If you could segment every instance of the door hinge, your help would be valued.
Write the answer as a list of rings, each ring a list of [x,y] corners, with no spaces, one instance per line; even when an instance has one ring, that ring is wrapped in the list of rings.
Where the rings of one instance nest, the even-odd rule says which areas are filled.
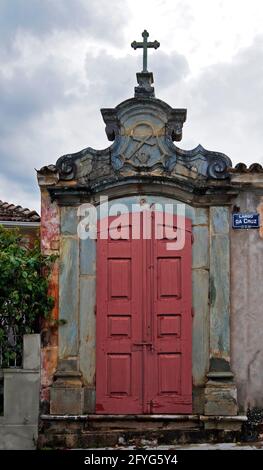
[[[195,234],[191,233],[191,242],[193,245],[194,241],[194,235]]]
[[[191,309],[191,314],[193,318],[195,316],[195,312],[193,306]]]

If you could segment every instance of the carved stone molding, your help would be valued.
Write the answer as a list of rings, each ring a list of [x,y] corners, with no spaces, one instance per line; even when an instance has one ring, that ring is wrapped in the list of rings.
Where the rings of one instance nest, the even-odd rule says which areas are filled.
[[[104,121],[106,124],[105,130],[107,137],[109,141],[114,141],[119,134],[120,128],[120,124],[118,119],[117,114],[115,109],[109,109],[105,108],[100,110]]]
[[[187,110],[185,109],[175,109],[173,110],[172,110],[168,118],[167,125],[167,136],[171,137],[172,141],[180,141],[182,138],[182,133],[183,125],[186,120],[187,114]]]
[[[187,151],[177,148],[176,148],[178,159],[181,163],[187,167],[194,167],[198,174],[199,174],[209,179],[226,179],[230,177],[228,170],[232,167],[232,163],[229,157],[222,153],[206,150],[202,145],[198,145],[195,149]]]
[[[170,179],[179,179],[187,188],[191,182],[192,192],[197,194],[206,193],[211,181],[229,180],[229,170],[232,165],[231,160],[224,154],[207,150],[200,145],[192,150],[184,150],[174,145],[173,141],[181,141],[183,125],[186,119],[186,109],[174,109],[164,102],[152,96],[148,97],[142,94],[142,96],[129,99],[121,103],[115,108],[106,108],[101,110],[103,119],[106,125],[106,132],[108,139],[112,142],[111,146],[103,150],[96,150],[89,147],[77,153],[64,155],[58,159],[53,173],[59,181],[52,180],[52,185],[76,187],[84,189],[90,193],[100,187],[105,187],[115,181],[116,186],[125,183],[128,176],[135,183],[137,178],[146,177],[152,178],[161,177],[165,184],[171,184]],[[50,186],[50,175],[47,171],[48,166],[38,171],[38,177],[42,185]],[[151,81],[151,77],[146,78]]]

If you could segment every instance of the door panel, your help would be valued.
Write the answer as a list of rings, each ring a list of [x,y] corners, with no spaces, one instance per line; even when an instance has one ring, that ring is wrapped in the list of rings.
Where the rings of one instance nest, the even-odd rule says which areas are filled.
[[[192,320],[191,310],[192,304],[191,295],[192,291],[191,280],[191,234],[186,224],[184,248],[177,250],[173,249],[166,239],[153,239],[152,244],[153,284],[153,304],[151,322],[153,352],[149,357],[149,374],[152,378],[148,398],[150,413],[190,413],[192,409],[192,375],[191,352],[192,338],[191,340]],[[174,216],[174,231],[178,222]]]
[[[97,335],[96,359],[97,363],[96,384],[96,393],[97,399],[96,409],[98,413],[109,413],[118,414],[141,413],[142,402],[141,381],[141,371],[140,354],[133,350],[133,344],[140,342],[142,334],[141,295],[141,284],[142,270],[137,268],[140,264],[142,247],[139,240],[114,240],[105,238],[103,239],[98,238],[97,245],[97,314],[96,323]],[[109,218],[109,225],[113,219],[113,218]]]
[[[191,222],[185,218],[185,245],[181,250],[168,249],[168,239],[154,236],[160,229],[156,214],[152,213],[151,217],[152,231],[152,238],[143,239],[113,240],[105,237],[97,241],[97,342],[96,407],[97,413],[119,414],[166,413],[188,413],[192,412],[191,316]],[[177,220],[174,216],[171,228],[175,230],[177,226]],[[130,215],[128,232],[131,233],[131,215]],[[142,213],[138,219],[142,221]]]

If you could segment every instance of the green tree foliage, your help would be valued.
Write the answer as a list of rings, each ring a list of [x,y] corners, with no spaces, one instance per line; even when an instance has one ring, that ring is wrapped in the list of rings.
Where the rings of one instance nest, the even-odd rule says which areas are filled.
[[[12,364],[15,358],[21,357],[22,349],[22,335],[39,331],[41,319],[50,317],[51,312],[53,305],[53,298],[48,295],[48,279],[51,267],[55,259],[55,256],[45,256],[41,254],[39,243],[35,244],[34,248],[30,248],[23,246],[21,236],[17,230],[9,230],[0,225],[0,351],[2,355],[2,367],[6,367]]]

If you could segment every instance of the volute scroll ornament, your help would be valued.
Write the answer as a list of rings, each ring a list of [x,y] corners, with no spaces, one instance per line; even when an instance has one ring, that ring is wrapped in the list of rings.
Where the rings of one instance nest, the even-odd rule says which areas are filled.
[[[230,165],[227,159],[220,156],[216,156],[216,157],[213,156],[208,159],[207,175],[209,178],[218,179],[227,179],[229,176],[228,169]]]
[[[60,179],[63,180],[70,180],[74,179],[76,172],[76,165],[71,155],[64,155],[57,160],[56,166],[58,170]]]

